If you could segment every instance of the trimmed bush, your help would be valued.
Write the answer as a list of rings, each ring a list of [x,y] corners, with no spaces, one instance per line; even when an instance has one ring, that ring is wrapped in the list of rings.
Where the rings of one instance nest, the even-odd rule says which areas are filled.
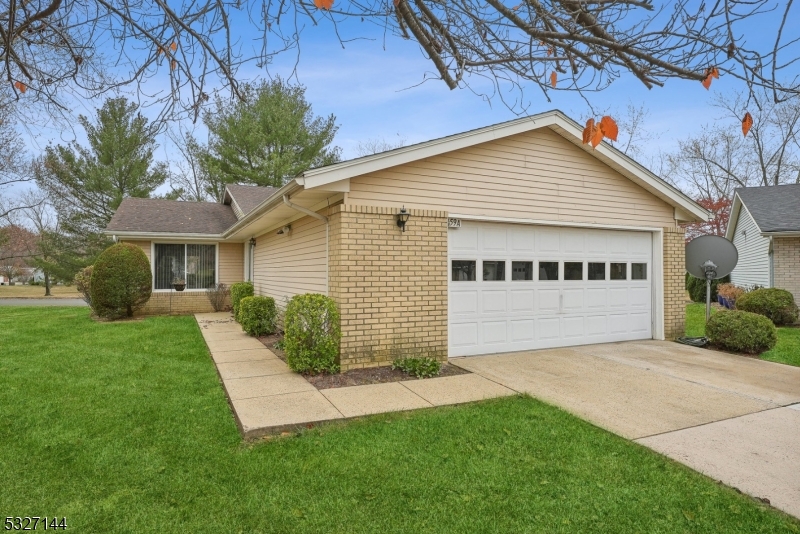
[[[341,334],[339,320],[339,313],[333,300],[321,294],[295,295],[288,303],[285,314],[285,326],[284,349],[289,367],[296,372],[312,374],[335,373],[339,371],[338,359]]]
[[[91,279],[93,266],[87,266],[79,271],[74,277],[73,281],[77,289],[82,295],[85,302],[93,309],[91,295]]]
[[[752,354],[759,354],[773,348],[777,342],[777,330],[772,322],[764,316],[744,311],[724,311],[713,314],[706,325],[706,336],[712,344],[731,351]]]
[[[785,290],[773,288],[761,288],[744,294],[736,300],[736,309],[758,314],[769,318],[777,326],[797,323],[798,318],[798,307],[791,292]]]
[[[241,299],[239,303],[239,321],[244,331],[252,336],[260,336],[275,333],[276,308],[274,299],[270,297],[254,296],[249,296]]]
[[[693,302],[706,303],[706,280],[697,278],[687,273],[686,274],[685,286]],[[730,275],[717,280],[712,280],[711,287],[711,302],[717,302],[718,286],[730,282]]]
[[[239,322],[239,305],[241,300],[246,297],[254,296],[254,287],[252,282],[240,282],[232,285],[230,289],[230,293],[233,310],[234,319]]]
[[[118,243],[104,250],[95,262],[90,279],[90,292],[93,308],[99,316],[113,319],[125,316],[132,317],[134,312],[146,304],[152,294],[152,277],[149,260],[141,248],[130,243]]]
[[[400,358],[393,361],[392,365],[392,369],[398,369],[412,376],[419,378],[429,378],[439,375],[441,368],[441,362],[432,358],[426,357],[416,358],[412,356],[407,358]]]

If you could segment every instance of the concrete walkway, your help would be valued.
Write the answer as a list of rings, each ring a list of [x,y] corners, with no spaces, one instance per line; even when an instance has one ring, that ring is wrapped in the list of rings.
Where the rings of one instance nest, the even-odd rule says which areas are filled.
[[[515,394],[512,390],[480,376],[473,374],[389,383],[318,390],[301,376],[291,371],[285,363],[256,339],[245,335],[230,313],[206,313],[195,315],[223,383],[241,432],[246,439],[316,423],[375,414],[462,403]]]
[[[773,506],[800,518],[800,408],[800,368],[666,342],[642,341],[524,352],[455,359],[452,363],[512,389],[543,399],[601,427],[642,444],[755,497],[768,499]]]

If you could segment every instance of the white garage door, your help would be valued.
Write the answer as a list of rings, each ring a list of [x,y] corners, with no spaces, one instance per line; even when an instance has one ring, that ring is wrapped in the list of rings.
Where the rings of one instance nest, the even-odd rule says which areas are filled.
[[[462,227],[449,229],[449,353],[450,357],[652,338],[652,234],[647,232],[582,229],[463,221]]]

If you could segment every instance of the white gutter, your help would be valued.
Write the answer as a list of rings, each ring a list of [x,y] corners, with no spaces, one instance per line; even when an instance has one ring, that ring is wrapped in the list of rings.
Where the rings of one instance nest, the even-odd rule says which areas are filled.
[[[290,203],[288,195],[283,195],[283,203],[290,208],[327,223],[328,219],[327,217],[312,211],[306,208]]]

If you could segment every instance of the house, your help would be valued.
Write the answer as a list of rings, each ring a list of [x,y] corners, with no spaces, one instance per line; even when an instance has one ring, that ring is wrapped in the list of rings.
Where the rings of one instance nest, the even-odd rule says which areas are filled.
[[[763,187],[741,188],[735,191],[726,237],[736,246],[739,252],[738,264],[731,274],[732,283],[745,287],[757,285],[785,289],[793,293],[796,300],[800,301],[800,184]]]
[[[257,294],[273,296],[279,305],[295,294],[310,292],[327,294],[336,301],[341,313],[341,363],[343,369],[384,364],[398,354],[423,353],[441,358],[626,340],[672,338],[683,334],[685,314],[684,268],[684,233],[679,224],[708,218],[708,211],[605,142],[595,149],[582,144],[582,127],[560,112],[553,111],[307,171],[278,189],[229,185],[223,204],[188,203],[146,199],[125,199],[106,230],[118,240],[139,244],[152,261],[155,293],[145,312],[205,310],[208,306],[202,291],[209,283],[252,280]],[[170,291],[172,279],[185,275],[189,288],[180,294]]]

